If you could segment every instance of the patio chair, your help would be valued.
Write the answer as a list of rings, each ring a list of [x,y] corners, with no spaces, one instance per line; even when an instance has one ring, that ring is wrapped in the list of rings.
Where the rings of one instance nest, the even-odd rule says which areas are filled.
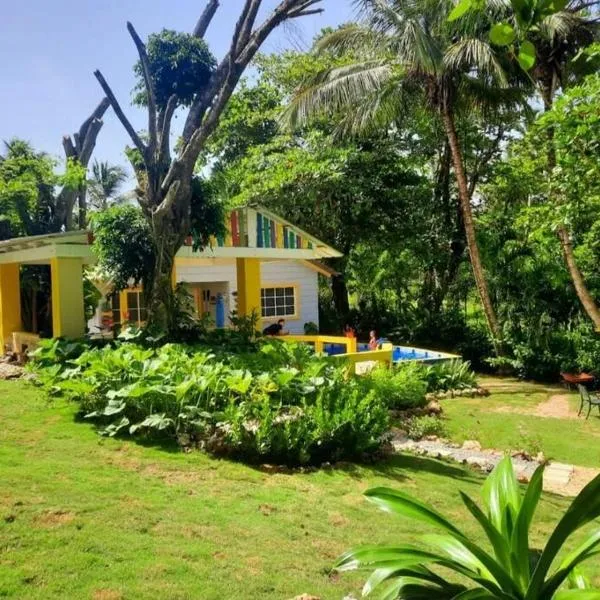
[[[594,406],[597,406],[600,414],[600,396],[596,392],[590,393],[589,391],[584,385],[578,384],[577,386],[580,394],[581,402],[580,408],[578,414],[580,416],[585,404],[588,404],[588,410],[586,420],[589,418],[591,411]]]

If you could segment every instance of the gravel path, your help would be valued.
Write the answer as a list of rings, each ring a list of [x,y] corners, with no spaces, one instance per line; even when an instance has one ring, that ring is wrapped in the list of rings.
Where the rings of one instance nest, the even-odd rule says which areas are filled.
[[[479,443],[474,441],[466,441],[462,446],[440,439],[413,441],[399,431],[395,431],[391,442],[396,452],[409,452],[434,458],[451,460],[465,464],[484,472],[490,472],[500,461],[504,455],[502,451],[481,449]],[[576,496],[586,484],[599,474],[600,470],[581,467],[551,461],[546,468],[544,475],[544,490],[566,496]],[[540,463],[535,460],[527,460],[521,456],[517,455],[512,457],[518,480],[522,482],[528,482]]]

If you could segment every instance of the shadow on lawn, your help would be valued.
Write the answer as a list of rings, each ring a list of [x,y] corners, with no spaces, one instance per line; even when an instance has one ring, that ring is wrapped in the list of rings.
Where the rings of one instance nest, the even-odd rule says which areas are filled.
[[[449,477],[469,482],[478,482],[482,479],[473,472],[460,466],[430,458],[404,454],[395,455],[372,464],[339,463],[326,472],[342,471],[358,479],[362,479],[370,475],[403,481],[407,479],[414,473],[428,473],[442,477]]]

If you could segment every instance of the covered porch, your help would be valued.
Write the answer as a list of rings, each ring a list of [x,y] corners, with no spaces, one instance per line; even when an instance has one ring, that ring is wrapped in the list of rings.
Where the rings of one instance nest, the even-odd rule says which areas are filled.
[[[93,261],[88,232],[79,231],[13,239],[0,242],[0,351],[11,350],[19,353],[22,344],[30,347],[35,344],[37,332],[24,331],[22,315],[21,278],[21,268],[30,265],[45,265],[49,266],[51,286],[50,302],[52,337],[81,338],[85,333],[85,327],[83,277],[83,267]]]

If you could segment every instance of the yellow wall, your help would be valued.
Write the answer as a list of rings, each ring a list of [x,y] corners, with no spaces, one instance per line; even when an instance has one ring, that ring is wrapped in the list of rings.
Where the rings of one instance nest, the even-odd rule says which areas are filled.
[[[82,337],[85,333],[85,324],[83,290],[83,261],[79,258],[52,258],[51,263],[52,313],[53,337],[64,337],[75,338]]]
[[[260,266],[260,260],[253,258],[236,258],[237,282],[237,311],[239,316],[250,316],[254,310],[260,319],[261,317],[261,289]]]
[[[21,316],[20,293],[20,268],[19,264],[11,263],[9,264],[0,264],[0,355],[4,353],[4,348],[6,344],[12,343],[11,333],[22,329]]]

